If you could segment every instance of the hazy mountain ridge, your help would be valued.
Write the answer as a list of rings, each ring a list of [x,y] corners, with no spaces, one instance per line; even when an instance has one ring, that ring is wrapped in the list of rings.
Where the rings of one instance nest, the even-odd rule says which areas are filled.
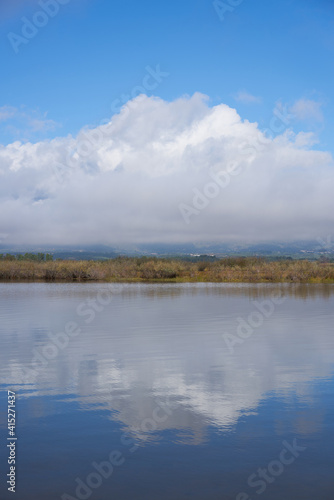
[[[284,257],[301,258],[319,258],[323,256],[331,257],[334,256],[334,245],[331,241],[331,237],[326,240],[294,242],[251,244],[219,244],[215,243],[209,244],[154,244],[130,245],[123,247],[112,247],[104,245],[78,246],[59,246],[55,247],[43,246],[20,246],[0,247],[0,253],[21,254],[28,252],[36,253],[40,252],[52,254],[54,258],[82,260],[115,258],[120,255],[131,256],[155,256],[159,257],[182,256],[187,257],[211,256],[222,257],[231,255],[248,256],[262,256],[276,258]]]

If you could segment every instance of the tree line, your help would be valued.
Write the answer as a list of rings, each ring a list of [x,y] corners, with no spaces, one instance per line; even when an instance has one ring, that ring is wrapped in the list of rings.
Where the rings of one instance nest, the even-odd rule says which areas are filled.
[[[4,253],[6,254],[0,254],[0,260],[7,261],[27,261],[42,262],[53,261],[53,257],[52,254],[48,253],[32,253],[16,254],[16,255],[8,253]]]

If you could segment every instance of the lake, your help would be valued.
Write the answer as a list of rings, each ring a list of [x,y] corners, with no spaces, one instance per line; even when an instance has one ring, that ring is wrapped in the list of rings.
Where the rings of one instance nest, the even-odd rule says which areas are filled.
[[[210,284],[0,283],[1,367],[1,499],[13,498],[13,493],[7,490],[8,457],[7,390],[15,393],[16,428],[15,433],[16,500],[92,499],[101,500],[255,500],[334,500],[334,339],[333,328],[334,285],[246,284]]]

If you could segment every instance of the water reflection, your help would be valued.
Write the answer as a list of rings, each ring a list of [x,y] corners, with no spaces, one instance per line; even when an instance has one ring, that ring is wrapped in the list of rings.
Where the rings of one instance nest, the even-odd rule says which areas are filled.
[[[331,377],[334,359],[333,318],[334,287],[330,285],[256,285],[186,284],[182,285],[28,284],[1,284],[0,289],[1,319],[1,380],[27,398],[51,395],[64,402],[77,401],[81,411],[102,411],[107,419],[120,422],[121,427],[140,441],[159,439],[159,431],[173,428],[177,442],[197,444],[206,440],[206,429],[209,424],[222,432],[233,431],[240,418],[257,413],[264,399],[274,394],[286,400],[291,407],[291,397],[310,407],[314,401],[314,389],[311,382]],[[270,297],[274,294],[287,297],[251,336],[236,346],[232,354],[224,341],[223,334],[236,334],[239,317],[246,319],[254,310],[254,301]],[[68,321],[76,321],[82,333],[70,339],[65,348],[59,348],[56,356],[44,365],[38,356],[50,342],[49,333],[63,332]],[[96,299],[98,291],[111,289],[114,295],[111,303],[97,311],[92,321],[87,325],[89,314],[78,316],[77,307],[85,301]],[[311,421],[302,413],[296,415],[295,427],[301,433],[313,433],[319,426],[323,416],[320,410]],[[35,418],[52,414],[54,408],[33,399],[28,411]],[[149,424],[145,419],[154,419],[154,426]],[[168,405],[167,419],[162,416]],[[277,422],[277,431],[284,424]]]

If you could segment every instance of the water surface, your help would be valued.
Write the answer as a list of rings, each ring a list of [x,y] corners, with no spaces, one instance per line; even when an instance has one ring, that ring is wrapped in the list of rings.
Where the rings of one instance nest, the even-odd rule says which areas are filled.
[[[172,284],[57,284],[1,283],[0,287],[1,369],[1,471],[7,471],[6,428],[6,405],[7,389],[17,392],[17,500],[43,500],[85,498],[100,500],[216,500],[261,498],[272,500],[334,500],[333,397],[334,336],[333,329],[334,285]],[[12,498],[1,475],[0,498]]]

